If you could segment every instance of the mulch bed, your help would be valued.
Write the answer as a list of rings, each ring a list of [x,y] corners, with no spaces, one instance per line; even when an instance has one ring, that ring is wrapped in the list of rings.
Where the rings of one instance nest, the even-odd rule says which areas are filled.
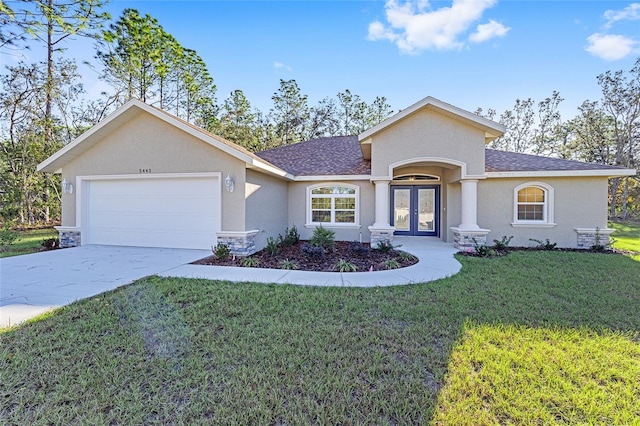
[[[395,259],[401,268],[413,265],[419,261],[415,256],[401,257],[400,250],[394,249],[386,253],[376,249],[372,249],[369,244],[354,242],[335,242],[334,250],[327,250],[323,253],[316,255],[307,253],[302,249],[310,244],[305,241],[301,241],[291,246],[281,246],[278,254],[271,256],[264,249],[248,257],[258,259],[260,268],[283,269],[282,264],[286,261],[295,262],[299,270],[333,272],[337,271],[336,265],[342,260],[347,261],[356,266],[356,272],[389,270],[385,262],[391,259]],[[193,264],[203,265],[244,267],[245,258],[238,257],[221,260],[212,255],[212,256],[193,262]]]

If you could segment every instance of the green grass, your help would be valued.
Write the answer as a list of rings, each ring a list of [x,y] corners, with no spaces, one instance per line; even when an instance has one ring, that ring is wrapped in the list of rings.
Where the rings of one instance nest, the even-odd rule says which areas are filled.
[[[389,288],[323,288],[233,283],[151,277],[121,289],[70,305],[40,319],[0,333],[0,424],[404,424],[634,424],[640,416],[640,391],[637,385],[640,374],[640,263],[620,255],[566,252],[515,252],[492,259],[460,257],[464,269],[453,277],[426,284]]]
[[[640,261],[640,222],[610,222],[609,226],[616,230],[612,235],[614,242],[613,247],[616,249],[623,250],[630,253],[634,260]]]
[[[7,257],[31,253],[39,251],[42,247],[41,242],[45,239],[58,237],[58,233],[55,229],[49,228],[43,229],[23,231],[21,230],[19,240],[4,250],[0,250],[0,257]]]

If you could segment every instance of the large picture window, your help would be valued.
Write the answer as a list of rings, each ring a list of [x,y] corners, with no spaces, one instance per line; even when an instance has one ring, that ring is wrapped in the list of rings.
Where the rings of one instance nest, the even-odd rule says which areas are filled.
[[[556,224],[553,221],[553,188],[546,184],[538,182],[532,182],[518,186],[514,190],[514,226],[521,225],[529,225],[552,226]]]
[[[310,224],[337,225],[356,225],[358,222],[358,187],[344,184],[339,185],[318,185],[309,187],[307,191],[309,203],[308,204],[308,220]]]

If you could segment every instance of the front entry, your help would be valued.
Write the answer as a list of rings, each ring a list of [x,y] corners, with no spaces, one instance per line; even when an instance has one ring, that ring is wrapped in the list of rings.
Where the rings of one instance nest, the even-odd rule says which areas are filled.
[[[440,190],[440,185],[393,185],[391,189],[391,225],[395,227],[395,235],[432,236],[439,236]]]

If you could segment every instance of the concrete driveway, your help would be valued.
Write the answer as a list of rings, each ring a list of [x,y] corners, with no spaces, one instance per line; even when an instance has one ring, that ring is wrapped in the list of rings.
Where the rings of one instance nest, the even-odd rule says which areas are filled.
[[[16,324],[48,310],[119,287],[149,275],[160,274],[167,274],[170,270],[212,254],[207,250],[195,250],[87,245],[79,247],[31,254],[0,259],[0,327]]]

